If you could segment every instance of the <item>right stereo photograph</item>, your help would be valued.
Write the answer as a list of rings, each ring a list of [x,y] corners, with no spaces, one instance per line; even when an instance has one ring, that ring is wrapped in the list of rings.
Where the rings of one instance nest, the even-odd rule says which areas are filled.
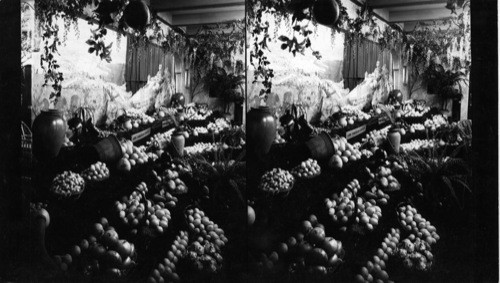
[[[251,282],[474,282],[473,236],[472,141],[469,81],[471,65],[470,1],[320,0],[265,1],[248,0],[246,9],[247,37],[247,95],[246,106],[248,229],[248,265]]]

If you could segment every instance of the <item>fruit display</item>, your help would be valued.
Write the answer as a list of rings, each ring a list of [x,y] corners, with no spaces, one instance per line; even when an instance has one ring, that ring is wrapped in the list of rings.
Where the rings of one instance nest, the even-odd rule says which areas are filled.
[[[121,158],[117,164],[117,169],[125,172],[129,171],[135,166],[144,164],[150,161],[158,159],[158,156],[154,153],[150,152],[146,153],[146,146],[141,146],[137,147],[129,140],[125,140],[127,141],[122,142],[122,151],[124,152],[124,156]]]
[[[189,155],[203,154],[206,153],[215,152],[220,149],[225,149],[229,147],[226,144],[222,143],[211,143],[199,142],[197,143],[196,143],[192,146],[185,147],[185,152]]]
[[[99,182],[108,179],[110,175],[110,172],[105,163],[99,161],[94,164],[93,164],[82,172],[81,175],[87,182]]]
[[[366,134],[366,136],[361,140],[364,142],[368,142],[368,141],[372,142],[375,146],[378,146],[382,144],[386,141],[388,132],[391,127],[391,125],[390,125],[378,130],[373,130]]]
[[[360,224],[369,231],[373,231],[373,229],[378,226],[379,220],[382,216],[382,211],[379,206],[375,204],[373,200],[369,201],[365,201],[361,198],[359,196],[356,200],[356,205],[357,211],[355,221]]]
[[[286,142],[286,141],[278,132],[277,130],[276,135],[276,136],[273,142],[275,144],[282,144]]]
[[[403,143],[399,146],[405,151],[416,151],[424,149],[424,150],[429,149],[437,148],[445,145],[445,142],[441,140],[421,139],[415,139],[408,143]]]
[[[302,162],[294,168],[291,170],[291,174],[296,177],[299,178],[305,178],[307,179],[316,177],[320,175],[321,173],[321,168],[316,160],[312,159],[306,159],[308,160]]]
[[[171,216],[169,209],[165,207],[165,204],[161,202],[157,203],[154,203],[149,200],[143,200],[143,195],[139,192],[147,193],[148,189],[145,183],[142,183],[137,186],[136,191],[132,192],[129,197],[124,197],[121,202],[116,200],[115,204],[115,208],[123,224],[132,228],[136,228],[141,225],[141,221],[145,219],[144,224],[153,231],[162,234],[168,227]]]
[[[193,136],[195,136],[195,137],[200,135],[201,133],[201,135],[208,134],[209,132],[207,128],[205,127],[196,127],[191,131],[193,132]]]
[[[72,250],[73,255],[73,259],[78,258],[83,269],[83,273],[88,276],[93,276],[100,274],[107,276],[108,280],[120,278],[136,265],[134,259],[136,255],[134,244],[120,238],[115,228],[109,225],[106,218],[102,218],[100,222],[94,224],[91,235],[81,241],[79,245],[75,245]]]
[[[347,117],[348,124],[351,125],[355,123],[356,122],[362,122],[371,119],[371,115],[360,110],[354,107],[348,106],[343,106],[342,109],[342,113],[344,113]]]
[[[390,196],[381,189],[380,189],[375,186],[372,187],[372,188],[368,190],[364,193],[364,197],[368,200],[375,200],[376,204],[381,205],[386,205],[390,199]]]
[[[426,113],[430,111],[430,107],[426,106],[421,106],[419,105],[415,106],[411,105],[407,105],[403,111],[403,117],[423,117]]]
[[[442,126],[448,125],[448,123],[446,119],[443,115],[434,115],[431,119],[428,119],[424,122],[424,126],[432,131],[434,131]]]
[[[293,176],[289,171],[279,168],[275,168],[265,173],[261,178],[260,188],[263,192],[272,194],[287,193],[291,190],[294,184],[295,180]]]
[[[171,130],[161,133],[157,133],[152,136],[149,141],[146,142],[147,147],[150,148],[158,149],[162,149],[166,148],[171,141],[172,134],[174,130],[175,129],[171,129]]]
[[[210,122],[207,127],[208,131],[212,132],[216,134],[217,134],[231,127],[230,126],[229,122],[225,119],[223,118],[219,118],[214,121],[216,122]]]
[[[120,112],[117,117],[110,126],[110,129],[114,131],[123,132],[130,131],[134,129],[137,129],[144,126],[149,126],[155,122],[155,118],[152,117],[140,112],[130,109],[126,113]]]
[[[85,180],[80,176],[82,175],[69,171],[64,171],[63,173],[59,174],[53,179],[52,184],[50,188],[51,193],[59,197],[65,198],[68,197],[79,195],[82,193],[85,187]]]
[[[296,236],[290,237],[286,243],[279,244],[286,246],[290,254],[294,257],[292,260],[291,269],[296,271],[301,270],[315,277],[322,277],[335,271],[342,262],[342,259],[345,253],[341,242],[331,237],[327,237],[323,225],[318,222],[315,215],[311,215],[308,220],[302,221],[300,229]]]
[[[202,110],[197,111],[193,108],[187,108],[185,112],[186,116],[188,120],[201,121],[205,120],[212,115],[213,112],[211,110],[201,111]]]
[[[228,240],[221,228],[207,217],[203,211],[197,208],[193,208],[186,211],[190,237],[193,241],[188,245],[187,252],[185,259],[190,267],[197,272],[212,273],[210,274],[216,273],[221,269],[223,260],[221,252],[224,246],[227,244]]]
[[[410,133],[414,133],[420,131],[425,131],[425,127],[426,128],[423,124],[419,123],[412,123],[414,124],[410,124],[409,131]]]
[[[435,244],[440,238],[436,231],[436,228],[428,221],[418,213],[416,208],[408,204],[409,205],[403,205],[398,208],[398,217],[400,223],[405,230],[410,232],[414,234],[418,237],[423,239],[429,244]]]
[[[400,238],[400,233],[399,229],[392,228],[391,230],[384,239],[380,248],[378,248],[376,253],[373,257],[373,260],[368,261],[361,269],[361,272],[355,276],[355,282],[361,283],[364,282],[393,282],[389,280],[389,275],[386,270],[386,265],[389,259],[389,256],[392,256],[396,250],[396,247],[399,242]]]
[[[340,169],[344,166],[350,162],[354,162],[359,160],[362,158],[362,154],[358,147],[353,146],[352,144],[348,143],[346,137],[339,137],[341,138],[332,139],[334,144],[335,154],[330,158],[329,163],[329,168]]]
[[[383,191],[387,192],[391,192],[399,190],[401,186],[397,179],[392,175],[392,171],[389,167],[389,164],[386,164],[386,166],[382,165],[377,168],[376,173],[371,175],[377,182],[378,187],[382,189]]]
[[[420,238],[415,236],[414,234],[410,234],[408,238],[406,238],[398,245],[396,254],[397,258],[401,261],[404,267],[410,270],[420,271],[420,272],[429,270],[432,266],[434,257],[431,251],[431,247],[430,243]]]
[[[331,198],[326,198],[324,202],[333,222],[343,226],[349,222],[356,213],[355,209],[356,205],[354,201],[355,195],[361,187],[358,180],[354,179],[338,194],[333,194]]]
[[[172,165],[176,168],[168,168],[160,175],[161,181],[157,183],[157,190],[163,195],[168,192],[174,195],[186,194],[188,192],[188,188],[186,184],[180,178],[180,173],[187,172],[188,169],[181,167],[179,168],[174,165]]]
[[[177,235],[167,254],[167,257],[162,260],[152,271],[147,280],[148,283],[165,282],[180,282],[180,278],[176,271],[176,266],[179,260],[183,255],[186,252],[189,239],[188,238],[188,231],[180,231]]]

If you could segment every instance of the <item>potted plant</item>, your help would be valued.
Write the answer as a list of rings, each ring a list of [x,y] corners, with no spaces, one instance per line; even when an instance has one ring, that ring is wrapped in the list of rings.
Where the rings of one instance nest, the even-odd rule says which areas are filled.
[[[442,109],[446,109],[448,100],[451,100],[455,103],[459,103],[463,97],[461,82],[468,83],[464,73],[460,71],[454,72],[450,70],[445,70],[442,65],[437,63],[431,62],[429,66],[425,71],[423,75],[423,82],[427,85],[427,89],[428,93],[437,94],[442,105]]]
[[[244,82],[244,76],[235,74],[228,73],[224,68],[220,67],[214,67],[205,75],[205,86],[209,93],[209,97],[216,97],[220,99],[223,105],[223,109],[224,113],[229,113],[229,108],[231,103],[242,103],[244,99],[243,94],[244,94],[242,86]]]

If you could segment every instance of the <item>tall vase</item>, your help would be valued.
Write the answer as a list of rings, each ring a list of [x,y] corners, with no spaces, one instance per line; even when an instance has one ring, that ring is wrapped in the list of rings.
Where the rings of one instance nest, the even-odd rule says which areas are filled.
[[[400,147],[401,137],[400,129],[397,127],[392,127],[389,132],[387,137],[390,145],[394,153],[398,154],[399,152]]]
[[[251,154],[257,154],[257,156],[262,157],[266,155],[269,151],[274,140],[276,136],[276,122],[274,117],[271,112],[269,107],[261,107],[257,108],[252,108],[247,114],[246,129],[247,141],[247,146]]]
[[[182,157],[184,152],[185,141],[185,137],[182,131],[175,131],[172,137],[172,144],[174,148],[174,152],[178,157]]]
[[[61,111],[55,110],[47,110],[38,115],[35,119],[33,125],[33,153],[39,162],[47,162],[53,160],[57,157],[65,139],[65,135],[67,126]]]

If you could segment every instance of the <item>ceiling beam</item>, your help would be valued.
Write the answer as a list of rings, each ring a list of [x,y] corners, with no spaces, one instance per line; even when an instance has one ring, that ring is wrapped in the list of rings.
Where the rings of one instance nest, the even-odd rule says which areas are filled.
[[[239,3],[234,2],[236,3],[224,3],[216,4],[196,5],[197,6],[189,5],[173,7],[169,8],[159,9],[156,11],[163,12],[168,12],[189,11],[193,10],[214,9],[222,8],[235,7],[240,7],[244,8],[244,6],[245,6],[243,2]]]
[[[451,18],[451,11],[443,7],[439,9],[423,9],[419,10],[399,11],[394,11],[389,13],[389,22],[395,23],[399,23],[421,21],[426,21],[439,20]]]
[[[221,12],[206,14],[195,14],[177,15],[173,15],[171,24],[175,26],[201,25],[212,24],[244,19],[245,15],[244,11],[232,11],[228,12]]]
[[[213,0],[209,1],[203,0],[192,0],[188,1],[184,0],[171,0],[167,1],[163,0],[151,0],[151,6],[153,10],[158,11],[167,11],[178,10],[183,9],[183,10],[191,8],[189,7],[194,7],[194,9],[202,7],[216,7],[236,5],[237,4],[242,5],[246,4],[244,0]]]
[[[239,5],[237,6],[230,6],[214,8],[202,8],[183,10],[169,11],[168,13],[172,14],[172,15],[193,14],[201,14],[202,17],[206,14],[216,13],[223,12],[227,12],[236,11],[240,12],[244,14],[245,10],[245,6],[243,5]]]
[[[448,1],[444,0],[368,0],[368,5],[373,8],[376,9],[392,8],[397,7],[403,7],[418,6],[422,5],[435,4],[445,3]]]

